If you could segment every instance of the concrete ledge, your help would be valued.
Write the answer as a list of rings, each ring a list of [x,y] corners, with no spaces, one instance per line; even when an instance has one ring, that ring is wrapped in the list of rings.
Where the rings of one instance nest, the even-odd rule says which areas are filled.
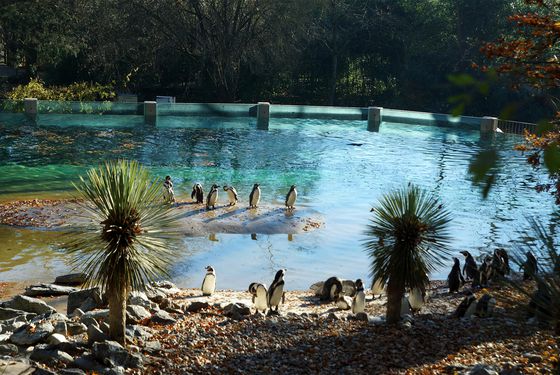
[[[239,117],[256,116],[256,104],[240,104],[218,103],[187,103],[165,104],[160,103],[158,106],[158,116],[164,116],[168,115],[175,116],[195,116],[206,115],[222,117]]]
[[[270,118],[303,118],[326,119],[355,120],[367,120],[367,108],[353,107],[316,106],[296,105],[276,105],[272,104],[270,108]]]
[[[382,121],[387,122],[406,124],[425,125],[448,126],[464,126],[470,129],[474,129],[478,130],[480,128],[481,118],[469,116],[461,116],[455,117],[451,115],[447,114],[431,113],[400,110],[389,109],[383,108]]]

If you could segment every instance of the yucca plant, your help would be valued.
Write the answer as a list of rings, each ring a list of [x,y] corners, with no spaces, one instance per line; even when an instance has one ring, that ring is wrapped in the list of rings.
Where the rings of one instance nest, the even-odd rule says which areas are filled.
[[[177,217],[161,199],[161,183],[151,178],[148,171],[135,161],[118,160],[105,163],[88,171],[86,178],[80,177],[80,182],[75,185],[88,218],[88,224],[72,236],[67,247],[72,255],[75,268],[83,270],[87,277],[85,287],[98,286],[108,296],[109,312],[110,337],[121,344],[125,344],[126,305],[128,293],[133,290],[142,290],[153,280],[167,274],[168,267],[172,260],[172,252],[169,247],[169,240],[175,237]]]
[[[450,213],[446,211],[433,195],[413,185],[387,194],[380,201],[378,207],[373,208],[373,215],[366,233],[368,237],[365,242],[365,246],[371,258],[372,262],[370,275],[373,280],[380,280],[387,284],[387,295],[388,299],[386,315],[386,320],[388,324],[397,323],[400,319],[401,301],[407,288],[418,288],[425,290],[429,283],[429,274],[444,263],[450,254],[448,248],[449,240],[448,225],[450,221]]]

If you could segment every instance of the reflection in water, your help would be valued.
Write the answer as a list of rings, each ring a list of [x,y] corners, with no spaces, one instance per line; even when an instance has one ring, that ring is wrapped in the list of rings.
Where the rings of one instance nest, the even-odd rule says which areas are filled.
[[[33,127],[0,122],[0,200],[15,197],[35,198],[64,195],[72,190],[71,182],[100,161],[117,158],[136,159],[147,165],[156,176],[172,175],[177,199],[189,199],[193,184],[198,181],[207,189],[213,184],[235,186],[240,196],[240,204],[224,215],[247,209],[249,192],[256,181],[261,184],[262,204],[283,207],[285,195],[292,184],[298,185],[298,206],[319,211],[325,224],[322,228],[293,236],[254,233],[250,235],[214,234],[196,238],[186,238],[177,248],[177,260],[171,271],[179,285],[198,287],[200,280],[194,274],[208,264],[213,264],[219,274],[218,287],[244,289],[250,281],[271,279],[278,268],[290,268],[286,281],[287,289],[306,288],[313,282],[336,274],[348,279],[368,278],[369,260],[362,246],[365,227],[372,215],[369,211],[384,193],[412,182],[437,194],[454,215],[451,226],[453,251],[490,251],[497,246],[506,247],[517,242],[523,229],[528,228],[526,216],[538,216],[554,227],[559,220],[552,201],[532,190],[533,183],[543,178],[531,171],[522,155],[511,148],[521,137],[507,135],[481,139],[479,132],[458,129],[383,123],[378,134],[367,132],[363,121],[273,119],[269,131],[256,131],[253,119],[161,117],[157,127],[141,125],[141,118],[125,116],[103,117],[103,124],[94,124],[100,117],[84,117],[84,126],[57,126],[65,121],[65,116],[42,117],[39,126]],[[5,228],[0,233],[0,280],[36,276],[50,282],[51,273],[67,269],[55,235],[47,232],[26,232]],[[478,188],[472,186],[468,172],[469,161],[480,150],[495,146],[504,161],[496,177],[497,182],[486,201],[482,199]],[[206,216],[208,221],[219,221],[222,217],[211,211]],[[433,277],[445,279],[448,269],[441,269]],[[219,206],[227,203],[226,194],[220,194]],[[27,244],[13,245],[18,235]],[[257,208],[249,214],[257,219],[261,214]]]

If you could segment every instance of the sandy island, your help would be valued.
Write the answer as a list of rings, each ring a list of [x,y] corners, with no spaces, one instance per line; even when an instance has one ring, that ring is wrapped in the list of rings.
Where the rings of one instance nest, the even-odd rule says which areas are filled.
[[[175,204],[175,210],[181,211],[180,224],[180,230],[184,235],[195,236],[205,236],[209,233],[262,234],[296,234],[310,231],[321,227],[324,221],[320,213],[311,209],[299,208],[293,211],[287,211],[282,207],[263,206],[253,210],[241,205],[232,206],[220,205],[214,210],[206,210],[203,204],[197,204],[185,201],[180,201]],[[76,199],[53,200],[47,199],[42,200],[34,199],[8,202],[0,204],[0,224],[13,226],[52,230],[65,230],[84,222],[84,210]]]

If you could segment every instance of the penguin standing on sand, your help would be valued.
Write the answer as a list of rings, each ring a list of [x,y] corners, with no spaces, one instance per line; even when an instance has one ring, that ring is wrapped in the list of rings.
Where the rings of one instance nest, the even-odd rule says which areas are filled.
[[[454,257],[453,260],[454,260],[454,264],[451,271],[448,276],[447,280],[448,282],[449,292],[452,293],[458,292],[461,285],[465,282],[463,277],[461,273],[460,263],[458,258]]]
[[[324,282],[320,298],[321,301],[333,301],[337,299],[342,293],[343,287],[342,282],[338,277],[333,276],[328,279]]]
[[[238,201],[238,195],[236,189],[232,186],[223,186],[223,190],[227,193],[230,206],[235,206]]]
[[[273,307],[276,307],[276,312],[278,312],[278,308],[280,303],[284,303],[284,290],[283,292],[284,284],[284,277],[286,270],[282,269],[276,272],[276,274],[274,279],[272,283],[268,289],[267,296],[267,303],[270,310],[274,312]]]
[[[257,313],[261,311],[265,314],[268,307],[268,303],[267,296],[268,292],[266,286],[263,284],[254,282],[249,285],[249,291],[252,295],[252,301],[255,307]]]
[[[201,289],[204,297],[205,296],[209,296],[215,291],[216,281],[216,275],[214,270],[212,266],[208,266],[205,268],[207,272],[203,280],[202,286]]]
[[[529,280],[533,278],[537,273],[538,269],[538,265],[537,260],[533,254],[530,251],[526,253],[526,260],[522,266],[523,272],[523,280]]]
[[[287,195],[286,194],[285,205],[287,210],[293,210],[294,208],[295,202],[297,198],[297,194],[296,185],[292,185]]]
[[[255,183],[249,197],[249,208],[257,208],[258,204],[260,200],[261,193],[260,188],[260,184],[256,183]]]
[[[496,301],[494,297],[487,293],[485,293],[478,301],[476,305],[475,315],[479,317],[488,317],[492,315],[496,304]]]
[[[355,283],[356,285],[357,291],[355,295],[354,296],[352,303],[352,313],[357,314],[365,311],[365,296],[363,284],[361,280],[362,279],[357,279]]]
[[[218,197],[218,185],[214,184],[215,185],[212,185],[211,189],[207,196],[206,207],[209,210],[211,206],[213,210],[215,207]]]
[[[164,201],[167,203],[171,203],[175,202],[174,190],[173,189],[173,184],[170,176],[166,176],[164,183],[163,181],[164,195]]]
[[[463,273],[466,279],[466,280],[470,280],[474,279],[479,276],[478,275],[478,266],[473,256],[467,251],[463,251],[459,252],[465,257],[465,263],[463,267]]]
[[[197,183],[193,186],[193,189],[191,195],[191,199],[196,199],[196,203],[203,203],[204,201],[204,192],[201,184]]]

